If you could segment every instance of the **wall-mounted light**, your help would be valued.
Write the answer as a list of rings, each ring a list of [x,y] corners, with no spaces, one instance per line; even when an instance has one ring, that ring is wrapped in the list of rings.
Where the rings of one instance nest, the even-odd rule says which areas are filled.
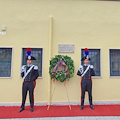
[[[1,29],[2,31],[6,31],[6,26],[2,26]]]

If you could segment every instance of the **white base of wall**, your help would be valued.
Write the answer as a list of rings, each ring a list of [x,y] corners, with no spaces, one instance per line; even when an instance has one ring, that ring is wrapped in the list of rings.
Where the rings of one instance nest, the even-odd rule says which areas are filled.
[[[21,103],[0,103],[0,106],[21,106]],[[35,106],[43,106],[47,105],[47,102],[42,102],[38,103],[35,103]],[[29,106],[30,104],[31,103],[26,103],[25,106]]]
[[[116,104],[120,104],[120,101],[93,101],[93,104],[96,105],[103,105]],[[69,103],[67,102],[52,102],[51,105],[69,105]],[[70,102],[70,105],[80,105],[82,103],[78,102]],[[87,101],[85,101],[84,105],[89,105],[89,102]]]
[[[103,105],[116,104],[120,104],[120,101],[93,101],[93,104],[96,105]],[[0,106],[21,106],[21,103],[0,103]],[[69,103],[67,102],[52,102],[51,105],[69,105]],[[35,106],[44,106],[48,104],[47,102],[42,102],[38,103],[35,103]],[[80,105],[80,102],[70,102],[70,105]],[[85,101],[85,105],[89,105],[89,102],[87,101]],[[29,106],[31,104],[27,103],[26,102],[26,106]]]

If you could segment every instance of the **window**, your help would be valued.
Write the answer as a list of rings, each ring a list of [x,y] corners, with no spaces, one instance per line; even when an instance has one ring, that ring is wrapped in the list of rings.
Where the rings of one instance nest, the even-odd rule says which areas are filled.
[[[11,77],[11,72],[12,58],[12,48],[0,48],[0,77]]]
[[[100,49],[89,49],[89,56],[91,59],[90,64],[94,66],[95,73],[96,75],[94,76],[99,76],[97,77],[101,76],[101,69],[100,62],[101,64],[100,57]],[[84,49],[82,49],[81,52],[81,59],[84,55],[85,57],[84,53]],[[84,64],[83,61],[82,64]]]
[[[110,76],[120,76],[120,50],[118,49],[111,49],[109,50],[110,60]]]
[[[43,49],[41,48],[31,48],[32,51],[31,54],[33,56],[37,59],[35,60],[33,60],[33,64],[38,66],[39,76],[40,77],[42,77],[42,61]],[[22,51],[22,65],[26,65],[26,56],[27,56],[26,52],[26,48],[23,48]]]

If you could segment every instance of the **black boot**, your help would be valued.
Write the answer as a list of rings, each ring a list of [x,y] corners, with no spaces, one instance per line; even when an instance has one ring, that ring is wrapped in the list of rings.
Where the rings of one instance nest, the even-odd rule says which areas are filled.
[[[90,105],[90,107],[93,111],[94,109],[93,105]]]
[[[81,106],[80,110],[84,110],[82,109],[85,107]]]
[[[35,111],[34,110],[34,108],[31,108],[31,112]]]
[[[81,108],[79,109],[83,110],[84,106],[84,98],[81,98]]]
[[[25,109],[23,108],[21,108],[18,112],[20,113],[21,112]]]

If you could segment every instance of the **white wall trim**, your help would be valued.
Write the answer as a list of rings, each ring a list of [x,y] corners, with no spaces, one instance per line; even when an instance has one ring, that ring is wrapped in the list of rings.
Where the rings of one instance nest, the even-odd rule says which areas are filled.
[[[12,49],[11,62],[11,70],[10,77],[0,77],[1,80],[1,78],[4,79],[11,79],[12,77],[13,64],[13,47],[0,47],[0,48],[5,49],[3,48],[8,48]]]
[[[116,104],[120,104],[120,101],[93,101],[93,104],[96,105],[107,105],[114,104],[112,105]],[[51,105],[69,105],[69,103],[67,102],[52,102]],[[70,105],[80,105],[82,103],[78,102],[70,102]],[[89,101],[85,101],[84,105],[89,105]]]
[[[110,50],[120,50],[120,48],[109,48],[108,51],[109,65],[109,78],[120,78],[120,76],[111,76],[110,73]]]
[[[120,104],[120,101],[93,101],[93,104],[96,105],[111,105],[112,104],[113,105]],[[0,103],[0,106],[21,106],[21,103]],[[67,102],[51,102],[51,105],[69,105],[69,103]],[[35,103],[35,106],[45,106],[49,103],[47,102],[38,102],[40,103]],[[80,105],[80,101],[76,101],[74,102],[70,102],[70,105]],[[89,105],[89,102],[87,101],[86,100],[84,105]],[[29,106],[30,104],[31,103],[26,103],[25,106]]]
[[[21,106],[21,103],[0,103],[0,106]],[[39,102],[41,103],[36,103],[33,105],[38,106],[42,106],[47,105],[48,102]],[[26,103],[25,106],[30,106],[30,103]]]

